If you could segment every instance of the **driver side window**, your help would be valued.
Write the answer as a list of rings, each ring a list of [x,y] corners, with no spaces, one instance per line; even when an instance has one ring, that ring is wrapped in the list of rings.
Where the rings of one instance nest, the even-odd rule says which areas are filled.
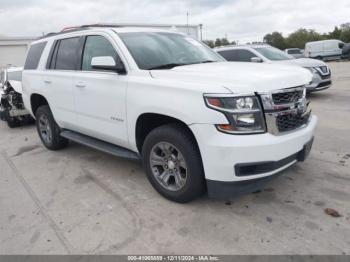
[[[120,59],[115,49],[112,45],[105,37],[101,36],[88,36],[85,43],[82,62],[82,70],[85,71],[102,71],[97,69],[93,69],[91,65],[92,59],[95,57],[111,57],[115,60],[116,64],[120,63]]]

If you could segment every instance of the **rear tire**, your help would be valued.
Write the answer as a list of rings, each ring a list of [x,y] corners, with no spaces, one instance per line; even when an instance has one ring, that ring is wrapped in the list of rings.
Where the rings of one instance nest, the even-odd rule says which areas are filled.
[[[49,106],[45,105],[38,108],[36,112],[36,124],[38,133],[41,140],[45,147],[51,150],[58,150],[64,148],[68,145],[68,140],[60,136],[60,132],[61,132],[60,128],[55,121]]]
[[[170,124],[153,129],[146,138],[142,148],[142,158],[144,167],[148,178],[153,187],[164,197],[172,201],[180,203],[185,203],[191,201],[200,196],[205,192],[205,182],[201,156],[196,143],[190,131],[180,125],[174,124]]]

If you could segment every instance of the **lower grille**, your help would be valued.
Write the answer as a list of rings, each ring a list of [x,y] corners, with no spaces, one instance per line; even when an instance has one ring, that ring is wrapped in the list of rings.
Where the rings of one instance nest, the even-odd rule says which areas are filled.
[[[329,79],[331,76],[331,74],[327,74],[329,75],[320,75],[320,76],[322,80]]]
[[[306,124],[307,124],[310,114],[303,115],[299,114],[293,115],[294,114],[290,114],[286,115],[281,115],[277,117],[276,121],[279,132],[285,132],[294,130]]]
[[[317,88],[325,87],[326,86],[331,85],[332,82],[330,81],[325,81],[327,82],[323,82],[318,85]]]
[[[298,159],[298,154],[300,153],[297,153],[285,158],[278,161],[250,163],[236,164],[235,166],[235,170],[236,176],[241,177],[246,176],[257,175],[274,171],[278,169],[294,162]]]

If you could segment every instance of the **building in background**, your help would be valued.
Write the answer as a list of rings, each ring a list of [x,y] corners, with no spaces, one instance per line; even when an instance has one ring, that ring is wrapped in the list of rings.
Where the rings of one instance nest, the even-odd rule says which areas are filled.
[[[35,37],[10,37],[0,36],[0,68],[3,68],[11,66],[23,66],[25,61],[27,51],[30,43],[35,40]]]
[[[12,37],[0,36],[0,68],[3,68],[13,66],[23,66],[25,61],[27,51],[30,43],[36,39],[35,37]],[[186,34],[195,39],[200,40],[201,34],[201,25],[190,25],[158,24],[125,24],[119,23],[117,24],[112,24],[115,26],[141,27],[150,27],[157,28],[179,32]]]

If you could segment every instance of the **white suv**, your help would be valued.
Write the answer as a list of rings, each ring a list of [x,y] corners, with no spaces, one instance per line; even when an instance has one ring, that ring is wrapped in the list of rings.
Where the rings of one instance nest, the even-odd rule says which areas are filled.
[[[269,64],[229,63],[200,42],[174,31],[162,31],[157,29],[118,27],[102,25],[86,26],[49,36],[32,43],[26,61],[23,74],[23,97],[26,106],[36,118],[39,136],[46,147],[51,150],[63,149],[72,140],[118,156],[134,159],[141,159],[150,182],[157,191],[168,199],[179,202],[187,202],[199,196],[207,190],[210,197],[225,197],[258,190],[276,174],[297,162],[305,159],[311,147],[318,118],[311,114],[305,96],[305,87],[312,79],[310,72],[302,68]]]

